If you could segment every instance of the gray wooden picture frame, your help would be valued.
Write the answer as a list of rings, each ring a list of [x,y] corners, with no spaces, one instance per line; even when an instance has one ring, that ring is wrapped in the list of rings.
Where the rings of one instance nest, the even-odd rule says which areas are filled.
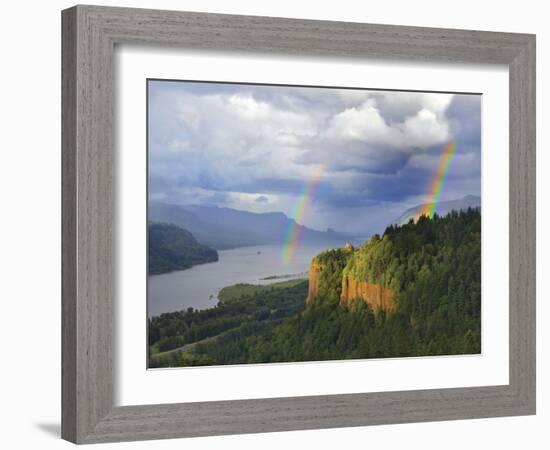
[[[62,438],[77,443],[88,443],[279,431],[535,414],[535,35],[336,22],[88,6],[77,6],[62,12]],[[197,49],[330,57],[403,59],[417,61],[505,64],[509,70],[510,265],[509,294],[509,384],[496,386],[225,401],[115,407],[113,401],[113,362],[114,264],[113,260],[114,172],[113,54],[115,45],[128,43]]]

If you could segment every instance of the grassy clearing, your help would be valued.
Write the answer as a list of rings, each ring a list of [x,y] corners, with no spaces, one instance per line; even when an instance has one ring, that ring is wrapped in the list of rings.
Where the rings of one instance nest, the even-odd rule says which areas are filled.
[[[234,285],[222,288],[218,295],[219,301],[227,303],[240,298],[243,296],[255,295],[262,292],[270,291],[274,289],[282,289],[294,287],[305,281],[305,279],[294,279],[285,281],[273,283],[266,285],[258,285],[241,283]]]

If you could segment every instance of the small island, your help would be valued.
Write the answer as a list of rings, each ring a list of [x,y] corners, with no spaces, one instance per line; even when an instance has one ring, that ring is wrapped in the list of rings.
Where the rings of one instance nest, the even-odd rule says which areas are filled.
[[[305,273],[293,274],[272,275],[261,278],[260,279],[260,280],[265,281],[282,279],[299,278],[302,276],[306,277],[307,276],[307,272],[303,272]]]

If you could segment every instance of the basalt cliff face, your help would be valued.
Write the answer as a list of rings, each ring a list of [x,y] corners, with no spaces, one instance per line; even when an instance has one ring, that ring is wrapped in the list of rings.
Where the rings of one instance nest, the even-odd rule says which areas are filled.
[[[352,300],[361,299],[374,310],[382,310],[390,312],[396,309],[395,292],[379,284],[356,280],[352,277],[344,274],[346,265],[353,255],[353,249],[346,248],[330,250],[314,258],[310,266],[308,278],[309,282],[308,296],[306,302],[311,305],[322,299],[348,306]]]
[[[308,296],[306,302],[308,304],[312,304],[319,295],[319,291],[320,275],[322,271],[322,266],[314,260],[313,260],[310,266],[308,277],[309,285],[308,292]]]
[[[370,306],[374,310],[383,310],[389,312],[396,310],[395,292],[378,284],[369,283],[365,281],[358,281],[348,277],[344,276],[342,280],[340,303],[344,305],[349,305],[350,302],[355,299],[361,299]]]
[[[314,257],[310,265],[309,276],[309,289],[306,304],[312,304],[321,301],[333,304],[339,302],[341,293],[341,288],[343,271],[352,252],[345,249],[330,249]]]

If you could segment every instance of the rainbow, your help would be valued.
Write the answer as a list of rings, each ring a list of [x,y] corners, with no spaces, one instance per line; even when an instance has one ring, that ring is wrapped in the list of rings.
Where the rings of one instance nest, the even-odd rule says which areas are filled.
[[[296,201],[292,209],[288,227],[285,233],[281,254],[283,262],[287,264],[292,261],[300,242],[300,234],[302,229],[302,225],[310,202],[324,172],[327,164],[320,164],[311,175],[307,181],[302,192]]]
[[[450,162],[456,150],[456,143],[450,141],[444,148],[439,160],[439,163],[436,171],[429,185],[425,199],[425,201],[417,217],[424,215],[431,218],[434,216],[437,205],[440,199],[445,180],[448,173]]]

